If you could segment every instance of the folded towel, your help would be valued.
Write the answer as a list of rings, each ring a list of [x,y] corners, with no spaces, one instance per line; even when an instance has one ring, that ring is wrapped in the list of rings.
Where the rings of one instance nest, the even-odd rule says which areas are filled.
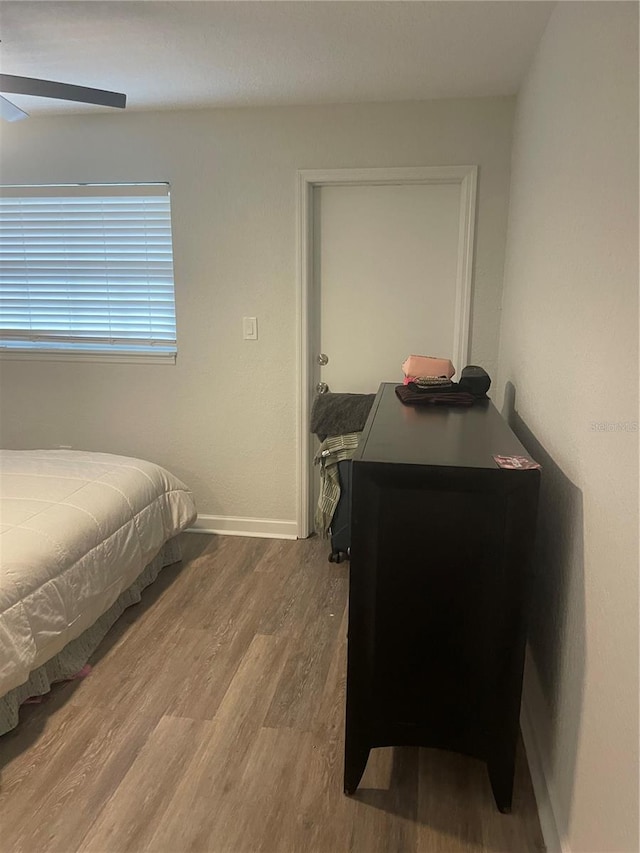
[[[316,434],[321,441],[330,436],[362,431],[376,395],[372,394],[337,393],[327,392],[316,397],[312,407],[310,431]]]
[[[422,386],[417,382],[404,382],[403,385],[408,387],[412,391],[422,395],[427,394],[439,394],[437,395],[455,393],[461,390],[469,390],[467,389],[460,389],[457,382],[447,381],[446,384],[431,386]]]
[[[404,405],[438,405],[471,406],[475,401],[474,396],[466,392],[433,393],[429,392],[412,390],[410,386],[398,385],[395,389],[396,394]]]

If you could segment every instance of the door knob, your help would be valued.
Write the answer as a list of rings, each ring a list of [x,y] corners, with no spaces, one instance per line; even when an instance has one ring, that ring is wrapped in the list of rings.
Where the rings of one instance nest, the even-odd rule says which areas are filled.
[[[317,357],[317,362],[320,366],[324,366],[328,363],[329,359],[327,355],[323,353],[320,353]]]
[[[329,389],[327,383],[323,382],[319,382],[316,386],[316,390],[318,394],[323,394],[327,393]]]

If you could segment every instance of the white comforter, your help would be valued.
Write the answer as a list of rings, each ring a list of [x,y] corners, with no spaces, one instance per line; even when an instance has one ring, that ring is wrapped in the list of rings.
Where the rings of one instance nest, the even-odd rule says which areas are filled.
[[[154,558],[165,542],[193,523],[196,513],[192,495],[184,484],[161,467],[142,460],[99,453],[42,450],[36,451],[0,451],[0,697],[29,678],[29,673],[47,661],[96,621]]]

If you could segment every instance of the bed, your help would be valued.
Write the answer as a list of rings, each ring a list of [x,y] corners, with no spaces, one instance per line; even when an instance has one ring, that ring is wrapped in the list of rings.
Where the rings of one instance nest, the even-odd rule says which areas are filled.
[[[127,606],[140,600],[140,591],[155,579],[164,566],[181,559],[175,536],[192,524],[197,514],[192,496],[186,485],[160,466],[142,460],[108,454],[59,450],[15,451],[0,450],[0,735],[17,725],[19,706],[26,698],[48,692],[52,682],[69,677],[81,669],[113,623]]]

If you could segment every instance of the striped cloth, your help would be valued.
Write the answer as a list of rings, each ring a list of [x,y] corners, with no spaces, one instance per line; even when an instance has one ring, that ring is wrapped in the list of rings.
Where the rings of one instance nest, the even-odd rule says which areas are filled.
[[[338,470],[338,462],[352,458],[357,448],[361,432],[353,432],[346,434],[328,437],[323,441],[314,458],[314,464],[320,464],[320,492],[315,517],[316,532],[324,538],[329,536],[332,519],[340,497],[340,486]]]

